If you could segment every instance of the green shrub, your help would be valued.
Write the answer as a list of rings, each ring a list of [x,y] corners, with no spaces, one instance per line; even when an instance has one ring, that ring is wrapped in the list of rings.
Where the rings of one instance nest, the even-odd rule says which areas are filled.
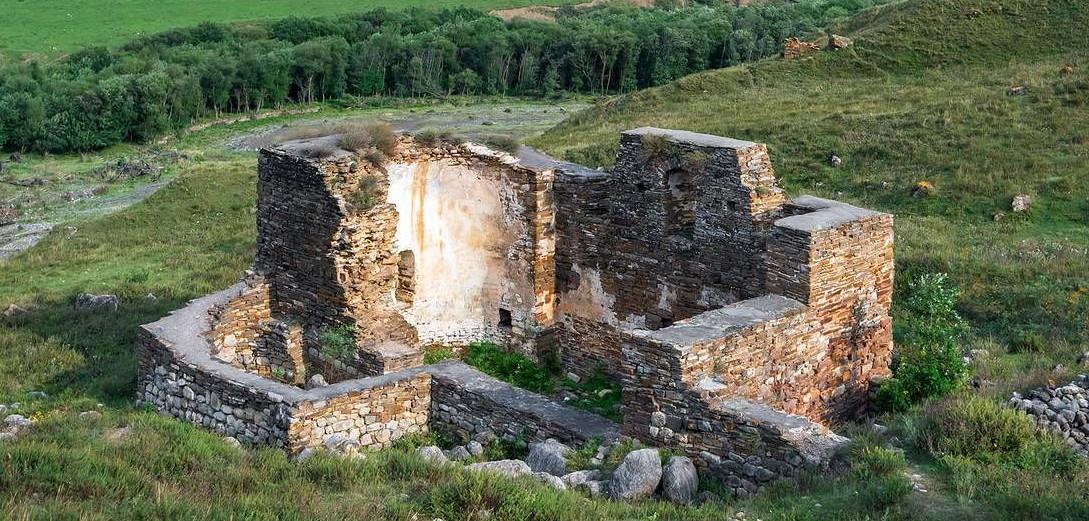
[[[350,193],[346,199],[353,211],[365,211],[374,207],[379,201],[380,190],[379,183],[379,179],[373,175],[363,175],[355,189]]]
[[[450,347],[437,346],[425,348],[424,359],[425,364],[434,364],[445,360],[457,358],[457,354]]]
[[[921,433],[921,445],[935,455],[949,455],[966,457],[981,461],[992,461],[1020,453],[1035,440],[1035,426],[1029,416],[991,400],[976,395],[966,395],[933,402],[925,408]]]
[[[859,445],[854,448],[852,456],[852,472],[859,478],[864,480],[892,475],[900,473],[902,474],[907,465],[906,459],[903,451],[891,449],[874,445]]]
[[[465,358],[465,362],[492,376],[516,386],[539,393],[546,394],[552,393],[554,389],[553,377],[544,369],[528,358],[518,353],[507,352],[493,343],[482,342],[470,344],[468,353]]]
[[[516,154],[521,146],[521,141],[512,136],[506,135],[491,135],[484,138],[484,143],[493,149],[498,150],[512,154]]]
[[[967,325],[954,308],[960,292],[949,283],[945,274],[925,274],[909,283],[909,295],[897,314],[898,321],[897,328],[899,350],[894,366],[894,377],[883,382],[878,392],[878,403],[885,410],[900,411],[924,399],[948,394],[965,382],[968,372],[958,341],[967,329]]]
[[[348,362],[352,361],[357,353],[358,349],[355,337],[355,329],[351,326],[338,326],[323,330],[319,336],[319,350],[324,356],[344,362]]]
[[[449,130],[441,130],[432,128],[428,128],[422,130],[414,135],[414,139],[419,143],[425,146],[435,146],[444,143],[459,144],[465,141],[463,138],[455,134]]]
[[[1031,330],[1021,330],[1015,334],[1010,344],[1010,351],[1014,353],[1043,353],[1046,348],[1046,342],[1043,336],[1039,332]]]

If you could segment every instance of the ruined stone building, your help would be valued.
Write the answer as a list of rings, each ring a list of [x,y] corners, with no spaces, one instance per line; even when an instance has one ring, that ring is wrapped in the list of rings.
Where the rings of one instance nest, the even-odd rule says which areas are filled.
[[[889,374],[893,272],[892,216],[814,197],[788,199],[777,183],[766,145],[682,131],[642,128],[623,133],[614,169],[603,172],[556,161],[528,150],[518,158],[477,145],[441,143],[429,146],[401,136],[397,156],[378,166],[344,150],[319,158],[311,151],[337,142],[335,137],[295,142],[260,151],[257,212],[258,246],[253,271],[244,282],[143,328],[139,397],[162,410],[249,441],[275,444],[293,451],[319,444],[333,433],[350,436],[364,446],[381,446],[405,433],[437,428],[468,436],[479,430],[576,440],[623,433],[652,444],[683,449],[706,470],[723,476],[740,491],[809,466],[825,465],[841,440],[821,423],[851,416],[865,406],[872,379]],[[622,426],[496,382],[458,362],[423,365],[423,348],[434,345],[462,346],[475,341],[492,341],[540,360],[553,359],[578,378],[602,371],[623,384]],[[323,342],[330,332],[351,336],[351,356],[334,356]],[[318,372],[334,384],[312,390],[299,385]]]

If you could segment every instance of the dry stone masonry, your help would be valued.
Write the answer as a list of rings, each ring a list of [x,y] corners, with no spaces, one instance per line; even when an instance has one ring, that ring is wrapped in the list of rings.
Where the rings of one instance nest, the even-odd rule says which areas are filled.
[[[664,472],[674,496],[691,496],[691,471],[720,478],[737,494],[751,494],[772,480],[827,467],[845,441],[822,425],[866,410],[872,381],[888,375],[892,343],[890,310],[893,279],[892,216],[816,197],[789,199],[778,185],[766,145],[690,132],[643,128],[622,133],[615,169],[607,173],[557,161],[525,148],[519,158],[474,144],[424,144],[401,135],[397,153],[379,165],[336,147],[337,136],[292,142],[260,151],[257,214],[258,245],[254,268],[236,287],[202,298],[141,331],[139,398],[161,410],[246,442],[273,444],[296,454],[315,447],[382,447],[409,433],[440,430],[467,440],[496,436],[568,443],[628,436],[686,454]],[[463,346],[476,341],[496,342],[538,360],[555,359],[576,379],[603,373],[622,384],[622,426],[503,383],[456,361],[425,366],[422,351],[429,346]],[[543,451],[533,460],[551,476]]]
[[[1050,386],[1036,389],[1025,394],[1014,393],[1008,402],[1011,406],[1032,416],[1039,429],[1053,433],[1065,442],[1082,456],[1089,457],[1089,375],[1078,375],[1075,380],[1064,386]]]

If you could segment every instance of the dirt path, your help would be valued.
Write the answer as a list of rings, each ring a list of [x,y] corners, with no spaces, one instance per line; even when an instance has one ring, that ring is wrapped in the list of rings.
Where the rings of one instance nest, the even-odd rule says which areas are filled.
[[[498,10],[494,10],[488,13],[507,21],[517,18],[542,21],[551,21],[555,20],[559,7],[551,6],[538,5],[524,7]],[[650,7],[654,5],[654,0],[590,0],[573,6],[577,9],[585,9],[605,4],[610,2],[625,3],[641,7]]]

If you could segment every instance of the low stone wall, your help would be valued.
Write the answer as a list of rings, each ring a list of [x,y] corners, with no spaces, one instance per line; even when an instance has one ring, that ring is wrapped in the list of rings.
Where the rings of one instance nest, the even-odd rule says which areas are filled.
[[[1041,430],[1048,431],[1056,435],[1083,457],[1089,457],[1089,375],[1078,375],[1075,380],[1065,386],[1050,386],[1036,389],[1025,394],[1014,393],[1008,402],[1011,406],[1030,415]]]
[[[567,441],[583,441],[596,437],[611,439],[619,437],[619,426],[598,416],[564,406],[533,393],[499,381],[458,361],[411,368],[379,376],[346,380],[335,384],[306,390],[246,371],[212,356],[208,333],[215,330],[212,310],[249,293],[250,287],[241,282],[230,289],[192,301],[188,306],[140,329],[137,351],[139,369],[137,390],[138,400],[168,414],[251,444],[268,444],[296,453],[310,447],[350,442],[359,447],[384,447],[403,436],[436,428],[468,437],[485,431],[535,440],[551,437]]]
[[[271,318],[271,304],[268,284],[262,276],[251,275],[245,278],[242,283],[245,288],[227,302],[213,307],[210,311],[213,317],[213,326],[209,333],[212,344],[212,352],[222,359],[233,362],[237,360],[240,364],[245,365],[247,360],[252,358],[253,343],[261,335],[263,323]]]
[[[540,441],[550,437],[565,442],[585,442],[595,438],[614,440],[620,436],[619,426],[599,416],[561,405],[532,392],[506,384],[460,362],[445,362],[431,367],[430,371],[433,377],[432,394],[432,425],[435,429],[463,439],[468,439],[487,431],[508,439],[523,438],[528,441]]]
[[[798,373],[789,359],[768,374],[756,374],[774,356],[806,344],[797,342],[819,330],[819,324],[813,324],[807,307],[786,297],[766,296],[707,312],[658,331],[636,330],[622,335],[624,433],[654,445],[680,447],[703,468],[722,477],[735,493],[747,496],[774,479],[792,477],[802,468],[828,468],[837,449],[847,441],[825,427],[802,416],[792,415],[774,408],[793,404],[789,394],[781,394],[778,388],[807,375]],[[804,352],[798,354],[802,359],[820,353]],[[747,395],[770,404],[739,398]],[[737,363],[746,364],[740,373],[735,372]]]

